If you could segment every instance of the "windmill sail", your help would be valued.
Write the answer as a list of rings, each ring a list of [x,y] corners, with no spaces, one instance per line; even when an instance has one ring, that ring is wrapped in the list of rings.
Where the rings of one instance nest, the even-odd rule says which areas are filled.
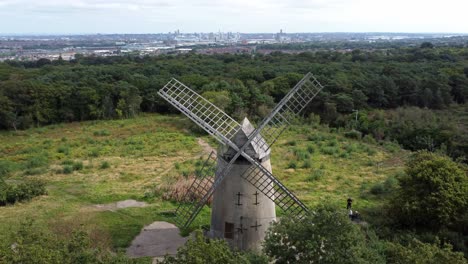
[[[212,151],[209,156],[205,161],[201,169],[197,171],[194,179],[191,185],[185,194],[182,200],[186,202],[180,204],[175,213],[176,215],[176,223],[181,226],[188,226],[193,220],[196,216],[200,209],[205,205],[207,201],[201,202],[200,197],[204,197],[212,186],[214,182],[214,172],[216,168],[217,155],[215,151]]]
[[[202,208],[207,202],[229,172],[237,159],[242,156],[254,166],[243,173],[242,177],[252,184],[285,211],[299,216],[308,209],[301,201],[267,170],[252,157],[245,152],[246,148],[252,143],[266,152],[276,141],[289,124],[291,119],[301,112],[307,105],[320,91],[323,87],[309,72],[304,77],[280,102],[262,122],[260,126],[248,136],[247,142],[240,148],[230,140],[241,129],[240,125],[221,110],[177,80],[173,79],[162,89],[158,93],[170,103],[207,131],[223,144],[232,147],[237,153],[229,159],[225,167],[218,173],[216,178],[209,188],[203,187],[203,197],[198,201],[188,204],[180,205],[176,212],[181,220],[182,227],[188,227]],[[194,182],[188,192],[194,192],[200,186]]]
[[[185,85],[174,78],[158,91],[158,94],[165,99],[172,105],[183,113],[210,134],[214,136],[221,144],[226,144],[239,129],[241,125],[216,106]]]

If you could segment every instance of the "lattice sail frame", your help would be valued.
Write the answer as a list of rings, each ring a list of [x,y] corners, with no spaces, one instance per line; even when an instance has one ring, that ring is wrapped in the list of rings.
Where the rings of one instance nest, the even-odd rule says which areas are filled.
[[[186,204],[181,204],[176,211],[177,218],[175,222],[184,227],[188,227],[230,170],[235,161],[241,155],[247,159],[253,166],[242,174],[242,177],[252,184],[286,212],[300,216],[308,209],[304,204],[264,167],[254,159],[244,152],[245,148],[253,141],[259,146],[266,150],[270,148],[285,129],[290,122],[288,120],[299,114],[320,91],[324,87],[309,72],[278,104],[254,132],[250,134],[247,142],[239,149],[230,139],[240,129],[240,125],[221,110],[189,88],[178,81],[173,79],[162,89],[158,93],[169,102],[212,135],[223,144],[228,145],[238,152],[217,176],[210,189],[202,188],[205,194],[201,200]],[[232,127],[218,131],[227,119],[228,124],[238,125],[237,129]],[[195,179],[187,195],[196,190],[190,190],[197,187],[202,185]],[[202,110],[192,107],[199,106]],[[259,136],[262,131],[262,137]]]
[[[240,124],[216,106],[182,83],[174,78],[158,91],[158,94],[187,116],[193,121],[212,135],[222,144],[226,144],[237,132],[240,128]]]

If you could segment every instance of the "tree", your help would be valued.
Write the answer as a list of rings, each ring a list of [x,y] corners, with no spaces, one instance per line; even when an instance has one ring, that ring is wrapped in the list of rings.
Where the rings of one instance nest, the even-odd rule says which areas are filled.
[[[382,259],[377,253],[366,247],[366,243],[365,238],[359,227],[349,220],[346,210],[338,209],[326,205],[322,205],[315,209],[301,221],[288,217],[284,217],[278,222],[273,223],[267,233],[264,245],[264,250],[266,254],[276,260],[276,263],[377,263],[382,263]]]
[[[165,256],[164,260],[160,263],[165,264],[208,264],[227,263],[225,264],[249,263],[246,257],[239,253],[231,250],[225,240],[206,239],[200,230],[195,232],[195,236],[189,239],[184,246],[178,249],[176,256]]]
[[[434,45],[430,42],[423,42],[420,46],[421,49],[430,49],[434,48]]]
[[[449,157],[425,151],[421,151],[414,154],[410,159],[406,166],[406,174],[399,179],[400,190],[392,200],[392,206],[391,214],[397,220],[400,225],[411,227],[423,227],[434,229],[439,229],[443,227],[449,227],[460,221],[468,205],[468,178],[466,173],[459,164],[452,161]]]
[[[450,263],[453,264],[466,264],[467,262],[462,253],[458,252],[453,252],[450,244],[446,244],[441,247],[441,245],[424,243],[414,238],[408,245],[402,245],[397,243],[387,242],[385,244],[385,254],[388,263],[411,264],[415,263],[428,264]]]

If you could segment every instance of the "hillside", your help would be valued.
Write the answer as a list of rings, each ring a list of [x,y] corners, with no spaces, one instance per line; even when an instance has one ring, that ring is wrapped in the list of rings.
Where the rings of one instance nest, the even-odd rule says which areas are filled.
[[[176,209],[177,203],[163,200],[161,185],[170,184],[175,179],[189,175],[201,162],[202,157],[209,149],[203,142],[216,146],[209,137],[196,135],[186,129],[188,121],[180,116],[144,115],[133,119],[62,124],[16,132],[0,132],[2,166],[9,166],[12,172],[6,181],[10,183],[18,183],[31,178],[45,180],[48,195],[37,197],[31,201],[0,207],[0,240],[5,242],[23,219],[32,218],[46,229],[50,229],[62,236],[68,236],[72,230],[82,225],[91,235],[95,243],[101,243],[118,250],[127,247],[143,226],[157,220],[171,221],[170,211]],[[345,206],[346,199],[350,196],[355,199],[355,208],[359,210],[379,205],[382,200],[378,190],[386,179],[401,172],[403,154],[398,147],[386,144],[386,148],[346,138],[339,133],[330,133],[326,127],[301,125],[294,126],[285,133],[273,148],[272,161],[274,174],[301,199],[308,205],[315,205],[327,201]],[[128,199],[145,201],[150,205],[139,208],[128,208],[110,211],[99,210],[95,205],[120,201]],[[209,209],[205,208],[194,225],[209,225]]]

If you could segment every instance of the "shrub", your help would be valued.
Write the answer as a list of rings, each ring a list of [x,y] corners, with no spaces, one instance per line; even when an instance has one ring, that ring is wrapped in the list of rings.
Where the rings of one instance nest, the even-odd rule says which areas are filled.
[[[315,142],[319,141],[323,141],[323,137],[319,134],[312,134],[314,135],[310,135],[306,138],[310,141],[314,141]]]
[[[45,166],[48,164],[48,158],[46,155],[42,154],[43,155],[39,155],[30,157],[26,160],[25,167],[29,169]]]
[[[403,225],[412,227],[416,226],[434,229],[438,229],[444,226],[450,226],[462,219],[468,206],[468,178],[466,173],[460,165],[452,161],[449,157],[425,151],[421,151],[413,155],[407,163],[406,168],[406,174],[399,178],[399,193],[391,200],[392,208],[391,213],[396,216],[399,223]]]
[[[79,162],[74,162],[72,166],[73,170],[82,170],[83,168],[83,164],[80,160]]]
[[[450,244],[446,244],[441,247],[440,244],[432,244],[424,243],[414,238],[408,245],[402,245],[397,243],[387,242],[385,243],[384,252],[388,263],[412,264],[415,263],[439,263],[462,264],[466,264],[467,262],[462,253],[457,252],[453,252]]]
[[[0,160],[0,182],[1,180],[1,179],[7,176],[12,172],[18,168],[16,167],[18,167],[16,163],[6,160]]]
[[[91,150],[88,154],[89,157],[98,157],[99,155],[100,154],[98,149],[95,148]]]
[[[333,147],[329,146],[328,147],[324,147],[320,149],[321,153],[328,155],[333,155],[339,152],[339,149],[337,147]]]
[[[362,135],[362,133],[356,130],[350,130],[352,131],[348,131],[344,133],[344,136],[348,138],[355,139],[361,139]]]
[[[166,264],[187,264],[210,263],[227,263],[225,264],[249,263],[248,259],[239,252],[232,251],[225,240],[208,239],[204,237],[201,231],[197,230],[194,237],[192,237],[187,241],[185,245],[179,248],[175,256],[166,256],[161,263]]]
[[[373,144],[374,144],[378,143],[377,142],[373,136],[369,134],[368,134],[366,135],[361,139],[366,143]]]
[[[108,130],[104,129],[102,130],[94,131],[93,134],[95,136],[109,136],[110,134],[110,132]]]
[[[372,194],[377,195],[385,193],[385,188],[383,183],[377,183],[373,185],[370,191]]]
[[[349,219],[346,210],[341,210],[327,205],[323,205],[316,208],[302,220],[298,221],[294,218],[286,217],[281,218],[278,222],[274,222],[267,232],[264,244],[264,250],[267,256],[274,258],[277,263],[366,263],[362,260],[366,259],[371,263],[383,263],[382,257],[376,251],[372,251],[366,244],[366,240],[364,234],[360,232],[359,226],[352,223]]]
[[[309,178],[309,180],[314,181],[321,179],[325,174],[325,171],[321,169],[316,169],[318,170],[314,170],[312,174]]]
[[[67,165],[63,166],[63,168],[62,173],[65,174],[71,174],[73,171],[73,167],[69,165]]]
[[[101,169],[105,169],[110,168],[110,163],[107,161],[103,161],[102,163],[101,161],[100,168]]]
[[[307,151],[311,154],[315,152],[315,148],[311,145],[308,145],[307,147]]]
[[[357,145],[354,143],[350,144],[346,144],[346,146],[344,148],[347,153],[352,153],[357,151]]]
[[[302,167],[303,168],[307,169],[312,167],[312,164],[310,160],[306,160],[303,164]]]
[[[310,154],[307,152],[303,150],[297,149],[295,149],[294,152],[295,155],[298,159],[303,160],[308,159],[310,158]]]
[[[296,146],[297,142],[294,140],[290,141],[289,140],[286,144],[290,146]]]
[[[336,138],[331,139],[333,140],[328,141],[327,145],[331,147],[336,147],[338,144],[338,142]]]
[[[46,230],[41,226],[35,224],[32,220],[28,219],[21,222],[19,230],[15,231],[11,243],[0,243],[0,263],[35,263],[39,264],[58,263],[129,263],[136,263],[139,261],[130,259],[121,253],[117,254],[113,254],[107,249],[94,246],[86,232],[80,229],[73,231],[69,239],[62,239],[51,232]]]
[[[13,204],[17,202],[24,201],[28,201],[37,196],[44,195],[47,193],[45,187],[45,183],[41,181],[37,180],[28,180],[28,181],[21,183],[17,185],[9,185],[5,183],[0,183],[0,205]]]
[[[57,149],[57,152],[60,153],[67,155],[69,155],[70,151],[70,150],[69,146],[63,145],[61,147],[60,145]]]
[[[288,163],[288,168],[295,169],[297,168],[297,164],[296,161],[292,160]]]

